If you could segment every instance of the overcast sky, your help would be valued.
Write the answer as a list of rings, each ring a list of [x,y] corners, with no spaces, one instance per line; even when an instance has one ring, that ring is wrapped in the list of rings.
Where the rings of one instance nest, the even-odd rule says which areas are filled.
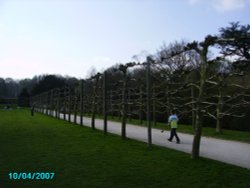
[[[235,21],[239,21],[243,24],[249,24],[250,16],[250,0],[0,0],[0,77],[25,78],[31,78],[35,75],[42,74],[57,74],[73,76],[79,78],[85,78],[92,67],[100,71],[117,63],[125,63],[131,61],[133,55],[141,54],[144,51],[153,54],[158,50],[163,43],[168,43],[184,39],[188,41],[197,40],[201,40],[208,34],[218,34],[218,29],[227,26],[229,22]]]

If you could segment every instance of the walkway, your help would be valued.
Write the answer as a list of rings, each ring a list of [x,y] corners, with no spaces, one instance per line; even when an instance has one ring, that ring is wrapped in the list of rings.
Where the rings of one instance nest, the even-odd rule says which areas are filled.
[[[250,144],[233,141],[229,141],[206,137],[202,137],[200,147],[200,156],[207,158],[216,160],[242,167],[250,169]],[[169,142],[165,139],[169,136],[169,131],[165,131],[162,134],[160,129],[152,129],[152,142],[153,144],[181,151],[188,153],[191,153],[192,148],[193,136],[188,134],[178,133],[181,140],[181,144],[177,144],[174,142]],[[147,142],[147,128],[145,127],[138,126],[127,124],[126,131],[127,137],[133,139],[145,142]],[[121,136],[121,123],[113,122],[108,120],[108,132],[116,134]],[[96,119],[95,121],[96,129],[103,130],[103,120]],[[91,118],[83,117],[83,124],[91,128]],[[77,123],[80,124],[80,117],[77,117]],[[72,114],[71,119],[73,122],[74,117]],[[61,113],[60,118],[63,118],[63,115]]]

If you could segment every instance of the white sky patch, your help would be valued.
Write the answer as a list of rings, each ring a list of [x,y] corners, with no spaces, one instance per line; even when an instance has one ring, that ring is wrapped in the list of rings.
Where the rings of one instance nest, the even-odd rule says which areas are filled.
[[[92,61],[90,68],[91,66],[93,67],[92,65],[98,65],[95,67],[97,70],[98,71],[102,71],[104,67],[105,68],[108,68],[114,65],[115,65],[115,61],[111,58],[106,56],[96,56],[98,57],[94,57],[92,60]]]
[[[213,5],[215,9],[219,12],[223,12],[230,11],[238,10],[244,8],[249,2],[250,4],[250,1],[248,0],[214,0],[214,5]]]
[[[103,64],[107,63],[112,62],[111,58],[103,56],[97,56],[99,57],[95,57],[94,56],[93,61],[97,63]]]
[[[238,10],[245,8],[249,3],[250,5],[250,0],[212,0],[208,1],[204,0],[187,0],[188,4],[194,6],[192,5],[197,5],[198,3],[202,3],[206,6],[212,7],[214,9],[219,12],[226,12]]]
[[[190,5],[194,5],[201,1],[202,0],[188,0],[188,2]]]
[[[8,28],[6,24],[2,23],[0,23],[0,37],[1,41],[5,38],[7,33],[8,33]]]
[[[30,77],[30,75],[36,75],[33,73],[36,73],[40,71],[40,73],[42,73],[47,69],[42,65],[43,64],[35,59],[30,60],[32,59],[21,58],[23,59],[16,57],[18,58],[6,58],[1,61],[0,64],[1,69],[0,70],[0,75],[4,77],[11,77],[15,79],[20,78]]]
[[[0,31],[5,30],[6,26],[2,23],[0,23]]]

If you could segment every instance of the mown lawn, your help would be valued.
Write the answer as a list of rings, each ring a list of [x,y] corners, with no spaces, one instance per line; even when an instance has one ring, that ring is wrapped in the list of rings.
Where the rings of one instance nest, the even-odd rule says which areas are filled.
[[[190,187],[194,188],[197,187],[250,187],[250,170],[202,158],[198,160],[191,160],[189,154],[155,146],[151,149],[147,149],[147,144],[127,139],[123,140],[117,136],[109,134],[105,136],[102,132],[83,127],[42,115],[38,114],[31,118],[29,110],[0,110],[0,170],[1,174],[0,178],[0,187],[15,188],[13,187],[37,188],[41,187],[80,188],[93,188],[97,187],[106,188],[164,188],[169,187],[173,188]],[[55,178],[52,180],[9,180],[8,175],[11,172],[55,172]]]

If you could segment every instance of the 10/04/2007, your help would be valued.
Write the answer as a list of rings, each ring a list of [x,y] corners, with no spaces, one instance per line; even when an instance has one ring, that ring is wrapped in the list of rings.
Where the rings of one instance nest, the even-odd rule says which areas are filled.
[[[35,180],[51,180],[55,177],[55,173],[53,172],[14,172],[10,172],[8,175],[10,180],[24,180],[28,179]]]

